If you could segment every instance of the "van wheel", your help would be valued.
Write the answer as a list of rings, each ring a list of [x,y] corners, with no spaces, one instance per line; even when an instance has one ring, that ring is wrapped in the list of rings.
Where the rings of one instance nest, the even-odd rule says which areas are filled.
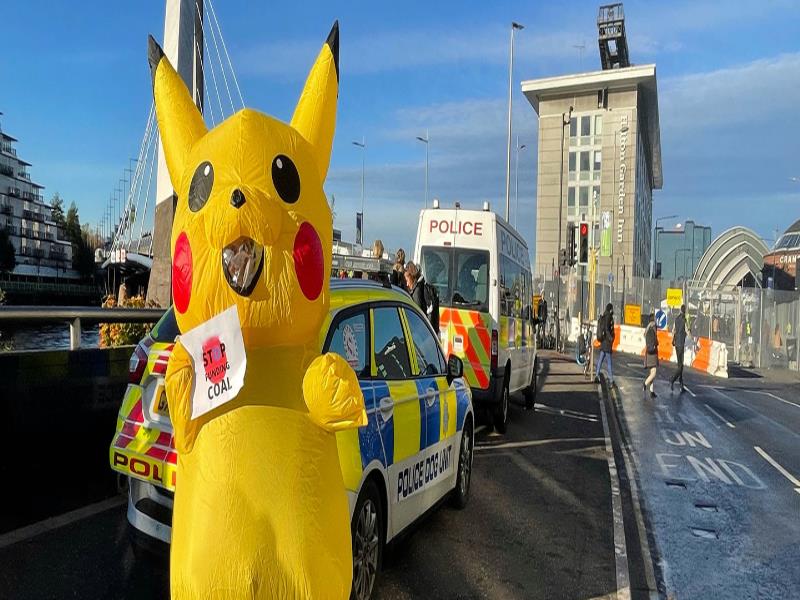
[[[509,407],[509,380],[508,373],[505,375],[500,401],[494,411],[494,424],[495,428],[498,433],[505,434],[507,430],[508,415]]]
[[[381,503],[378,490],[374,482],[370,480],[366,482],[359,495],[351,523],[351,528],[353,563],[353,575],[351,592],[350,596],[351,600],[369,600],[381,565],[384,546],[385,529]]]
[[[537,357],[534,362],[533,370],[530,385],[524,389],[525,406],[526,410],[533,410],[537,392],[537,379],[539,362]]]
[[[468,500],[470,487],[473,456],[473,440],[472,425],[471,421],[467,421],[463,430],[459,454],[459,458],[456,485],[452,495],[451,502],[455,508],[460,509],[465,508]]]

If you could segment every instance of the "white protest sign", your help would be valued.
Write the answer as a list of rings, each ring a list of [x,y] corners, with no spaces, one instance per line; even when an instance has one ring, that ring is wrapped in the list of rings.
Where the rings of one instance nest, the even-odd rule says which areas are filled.
[[[194,369],[194,382],[192,394],[192,420],[222,405],[236,397],[243,385],[247,362],[237,307],[234,305],[184,334],[179,339],[191,357]]]

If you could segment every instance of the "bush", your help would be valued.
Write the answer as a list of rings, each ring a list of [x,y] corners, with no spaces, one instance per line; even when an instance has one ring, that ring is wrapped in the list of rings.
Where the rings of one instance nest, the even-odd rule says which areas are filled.
[[[100,328],[100,347],[112,347],[137,344],[154,326],[150,323],[101,323]],[[153,301],[147,302],[143,296],[133,296],[123,300],[120,307],[129,308],[143,308],[158,307]],[[107,296],[102,303],[102,308],[114,308],[118,307],[116,296],[112,294]]]

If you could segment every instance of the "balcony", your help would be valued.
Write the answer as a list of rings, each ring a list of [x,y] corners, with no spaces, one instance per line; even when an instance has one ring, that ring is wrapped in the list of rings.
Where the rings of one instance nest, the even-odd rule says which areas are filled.
[[[10,235],[17,236],[18,234],[18,228],[14,226],[9,224],[4,224],[6,225],[0,225],[0,229],[5,229],[8,233]]]
[[[11,215],[13,215],[13,208],[11,205],[7,204],[2,204],[4,205],[0,205],[0,214]]]
[[[0,149],[7,154],[14,156],[18,156],[17,155],[16,149],[11,146],[11,145],[6,143],[1,145]]]
[[[21,197],[26,200],[43,203],[43,199],[41,195],[30,192],[22,192]]]
[[[22,192],[20,188],[9,186],[8,189],[7,193],[9,196],[16,197],[22,197]]]
[[[25,180],[30,181],[30,174],[24,171],[20,171],[17,173],[17,177]]]
[[[14,175],[13,168],[9,166],[4,164],[0,164],[0,174],[5,175],[11,177]]]
[[[23,210],[23,218],[26,219],[42,222],[45,220],[44,215],[40,214],[40,213],[28,210]]]

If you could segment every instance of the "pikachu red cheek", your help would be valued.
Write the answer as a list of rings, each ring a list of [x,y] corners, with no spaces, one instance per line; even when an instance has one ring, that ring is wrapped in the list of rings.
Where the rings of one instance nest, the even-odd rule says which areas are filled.
[[[302,222],[295,238],[293,253],[296,274],[301,290],[307,299],[313,301],[319,296],[323,286],[324,268],[324,256],[321,241],[314,227],[307,222]]]
[[[176,241],[173,257],[172,266],[172,281],[174,305],[179,313],[185,313],[188,308],[191,296],[191,292],[193,275],[193,264],[191,247],[187,236],[185,232],[181,232]]]

